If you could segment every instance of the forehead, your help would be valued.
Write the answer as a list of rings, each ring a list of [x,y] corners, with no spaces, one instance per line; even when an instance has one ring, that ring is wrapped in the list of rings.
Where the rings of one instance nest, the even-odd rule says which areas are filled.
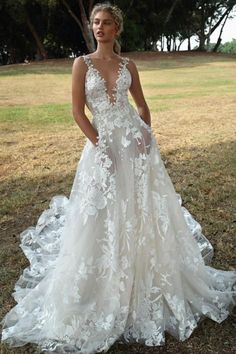
[[[98,11],[94,16],[94,21],[95,19],[104,20],[113,20],[113,18],[111,14],[109,12],[105,11]]]

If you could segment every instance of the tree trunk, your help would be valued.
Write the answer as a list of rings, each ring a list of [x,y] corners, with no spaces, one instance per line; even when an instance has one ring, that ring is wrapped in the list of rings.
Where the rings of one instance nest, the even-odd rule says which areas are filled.
[[[189,35],[188,40],[188,51],[191,51],[191,38]]]
[[[234,6],[235,5],[230,5],[225,11],[214,26],[209,28],[209,32],[208,35],[205,35],[205,29],[206,17],[204,9],[204,6],[202,6],[201,17],[201,27],[200,31],[198,35],[199,39],[199,46],[198,50],[200,50],[204,51],[205,49],[205,43],[206,39],[210,37],[210,36],[218,27],[223,20],[228,17]]]
[[[35,40],[37,48],[37,50],[39,54],[42,58],[43,59],[47,59],[47,53],[42,42],[42,41],[39,36],[26,10],[25,9],[26,22],[29,29],[32,35]]]
[[[210,19],[209,28],[206,38],[206,49],[208,53],[210,50],[210,40],[212,25],[212,19],[213,21],[212,16]]]
[[[216,30],[224,18],[226,17],[226,19],[227,19],[234,6],[235,5],[229,5],[231,6],[227,9],[226,10],[217,22],[213,27],[211,30],[210,35]]]
[[[89,50],[91,52],[95,50],[95,44],[92,31],[91,30],[89,26],[89,20],[87,17],[82,0],[78,0],[81,15],[81,19],[83,27],[83,35],[85,39],[86,37],[86,43]],[[91,9],[91,6],[90,7]]]
[[[198,50],[201,51],[205,51],[205,35],[202,35],[202,33],[199,37],[199,45]]]
[[[221,36],[219,36],[217,42],[212,50],[212,52],[217,52],[218,49],[220,45],[222,40]]]
[[[205,51],[205,43],[206,39],[205,30],[205,21],[206,23],[204,7],[202,4],[201,13],[201,17],[200,30],[198,34],[199,40],[199,45],[198,50],[201,51]]]
[[[174,35],[173,40],[173,51],[176,51],[177,49],[176,38]]]
[[[182,44],[184,41],[184,39],[180,40],[180,42],[177,47],[177,51],[180,51],[180,48]]]
[[[229,10],[228,14],[226,16],[221,28],[218,38],[217,42],[212,51],[214,52],[218,52],[217,51],[220,45],[222,40],[221,37],[224,27],[229,15],[231,10]]]
[[[63,5],[65,6],[68,12],[72,18],[73,18],[80,28],[81,31],[86,44],[87,48],[89,52],[93,52],[95,49],[94,41],[91,40],[92,36],[92,34],[88,26],[88,22],[83,5],[82,0],[78,0],[83,9],[83,11],[81,11],[81,15],[82,23],[80,20],[76,15],[71,9],[67,1],[66,0],[62,0]]]
[[[88,11],[88,12],[90,16],[93,7],[94,1],[95,0],[89,0]]]
[[[167,36],[167,49],[169,53],[171,50],[171,37],[169,36]]]
[[[176,6],[177,6],[180,0],[175,0],[172,5],[169,11],[165,20],[165,23],[168,23]]]
[[[165,51],[164,50],[164,37],[162,33],[161,38],[161,52]]]

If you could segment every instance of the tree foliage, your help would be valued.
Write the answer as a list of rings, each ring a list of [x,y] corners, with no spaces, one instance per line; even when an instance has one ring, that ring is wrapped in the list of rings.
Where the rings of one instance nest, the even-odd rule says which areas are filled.
[[[236,53],[236,39],[235,37],[232,41],[228,42],[225,43],[220,45],[218,51],[224,53]]]
[[[95,49],[95,42],[89,26],[89,18],[93,5],[103,0],[1,0],[0,7],[0,64],[21,62],[26,59],[40,59],[76,56],[82,53],[90,52]],[[197,36],[199,42],[198,50],[217,50],[222,47],[221,42],[221,35],[226,21],[234,12],[236,0],[138,0],[113,0],[109,2],[117,4],[124,12],[124,31],[120,38],[123,51],[130,51],[157,50],[157,42],[161,42],[161,51],[166,40],[168,50],[179,50],[182,42],[187,38],[189,45],[187,49],[191,50],[190,41],[191,36]],[[210,44],[210,37],[218,27],[221,27],[219,38],[214,47]]]

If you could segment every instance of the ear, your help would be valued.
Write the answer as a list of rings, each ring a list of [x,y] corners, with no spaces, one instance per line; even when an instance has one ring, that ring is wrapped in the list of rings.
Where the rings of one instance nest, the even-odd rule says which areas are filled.
[[[118,34],[119,28],[117,24],[116,24],[115,28],[116,36],[118,36]]]
[[[115,29],[115,35],[117,39],[119,36],[118,31],[119,33],[119,28],[117,26]]]

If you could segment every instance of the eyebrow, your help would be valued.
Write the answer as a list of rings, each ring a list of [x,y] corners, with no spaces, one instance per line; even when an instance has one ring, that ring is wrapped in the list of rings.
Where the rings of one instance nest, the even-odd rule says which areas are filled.
[[[103,21],[114,21],[110,18],[106,18],[108,19],[103,19]],[[96,17],[95,16],[94,21],[97,20],[101,20],[101,19]]]

